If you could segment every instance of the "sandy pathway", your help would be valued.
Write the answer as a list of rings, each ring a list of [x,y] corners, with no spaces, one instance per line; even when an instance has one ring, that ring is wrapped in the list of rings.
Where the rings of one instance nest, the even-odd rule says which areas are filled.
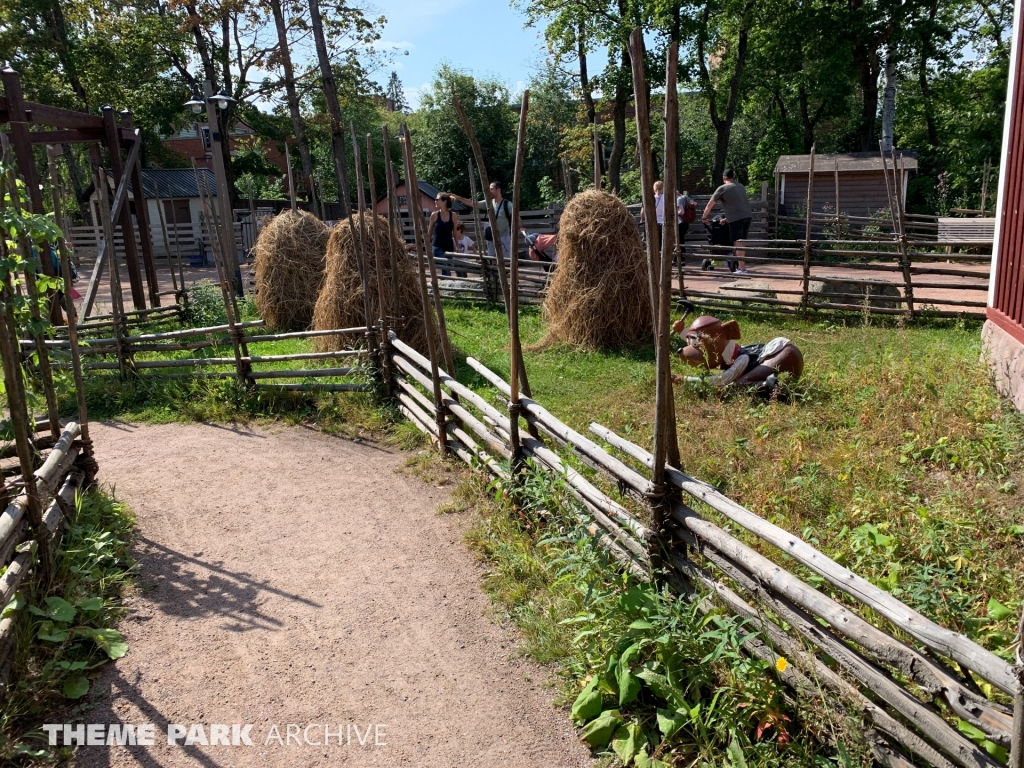
[[[77,751],[80,766],[544,766],[590,765],[588,757],[542,683],[546,672],[516,657],[509,636],[487,619],[487,600],[478,587],[479,570],[461,540],[460,519],[434,514],[447,492],[397,472],[406,456],[371,444],[359,444],[295,427],[256,428],[195,425],[141,426],[114,424],[93,427],[102,477],[138,515],[140,581],[145,589],[121,627],[132,649],[93,684],[100,699],[84,719],[89,723],[155,724],[153,747],[86,746]],[[197,730],[191,745],[167,746],[168,724],[201,725],[208,741],[212,724],[239,725],[239,746],[203,746]],[[320,743],[329,723],[330,745]],[[252,747],[240,737],[246,724]]]

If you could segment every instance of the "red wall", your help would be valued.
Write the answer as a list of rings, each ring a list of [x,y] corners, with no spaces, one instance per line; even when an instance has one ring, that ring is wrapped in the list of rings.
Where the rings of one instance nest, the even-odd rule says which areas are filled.
[[[1021,52],[1022,13],[1019,7],[1015,19],[1015,55],[1012,64],[1011,83],[1006,112],[1007,125],[1004,129],[1003,161],[1001,171],[1000,207],[998,215],[997,259],[991,305],[988,310],[989,318],[1024,344],[1024,69]]]

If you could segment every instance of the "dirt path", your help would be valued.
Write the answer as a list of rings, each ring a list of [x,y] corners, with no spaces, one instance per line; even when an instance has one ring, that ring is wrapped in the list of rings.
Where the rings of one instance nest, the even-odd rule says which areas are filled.
[[[397,472],[407,456],[368,443],[354,443],[297,427],[257,428],[195,425],[142,426],[114,424],[93,426],[102,477],[138,515],[140,582],[146,588],[121,626],[131,650],[93,684],[100,697],[85,722],[155,724],[155,744],[149,747],[87,746],[78,750],[77,766],[502,766],[582,766],[591,764],[563,713],[552,706],[545,671],[516,657],[510,637],[487,619],[487,600],[479,588],[479,570],[462,541],[459,517],[434,514],[447,492]],[[240,746],[167,744],[168,724],[203,725],[207,741],[213,724],[252,726],[247,734],[254,746]],[[323,723],[330,726],[331,745],[308,744],[323,740]],[[379,724],[383,730],[367,738],[367,726]]]

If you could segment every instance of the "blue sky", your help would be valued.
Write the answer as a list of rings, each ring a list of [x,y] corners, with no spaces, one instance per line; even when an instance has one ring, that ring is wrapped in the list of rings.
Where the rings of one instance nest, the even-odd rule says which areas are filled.
[[[387,17],[388,22],[383,31],[381,43],[396,49],[394,65],[377,73],[375,78],[383,85],[387,82],[391,69],[395,70],[404,85],[407,99],[413,108],[417,107],[420,92],[430,83],[440,64],[444,62],[476,76],[497,78],[506,83],[514,93],[520,92],[546,53],[541,29],[525,28],[526,16],[512,8],[507,0],[447,0],[441,3],[429,3],[422,0],[375,0],[375,10]]]

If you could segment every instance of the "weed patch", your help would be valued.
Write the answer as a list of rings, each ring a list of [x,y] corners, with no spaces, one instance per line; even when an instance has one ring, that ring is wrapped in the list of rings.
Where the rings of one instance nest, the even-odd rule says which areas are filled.
[[[48,590],[21,591],[4,612],[5,616],[22,613],[10,690],[0,708],[0,759],[7,764],[26,764],[31,761],[70,758],[70,750],[47,748],[47,736],[37,727],[56,711],[70,705],[70,711],[60,721],[69,721],[87,712],[91,679],[104,664],[129,652],[126,642],[114,627],[123,614],[123,599],[130,590],[134,565],[129,554],[134,518],[130,511],[105,490],[94,488],[76,497],[74,518],[66,522],[62,544],[57,553],[54,577]]]

